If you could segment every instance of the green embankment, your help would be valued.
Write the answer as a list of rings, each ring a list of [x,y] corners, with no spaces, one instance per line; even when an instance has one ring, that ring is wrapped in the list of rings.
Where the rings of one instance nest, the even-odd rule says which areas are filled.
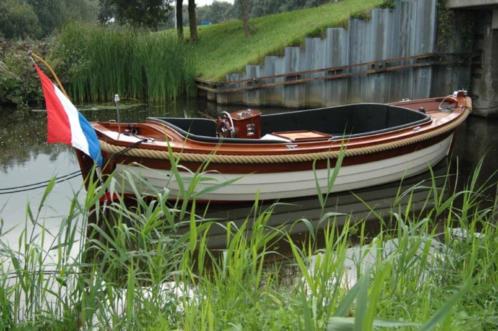
[[[306,36],[317,35],[329,27],[345,25],[351,16],[364,14],[373,8],[383,4],[385,0],[345,0],[340,2],[307,9],[299,10],[256,18],[250,21],[254,32],[248,39],[244,35],[241,21],[233,21],[201,28],[199,32],[200,40],[193,48],[196,59],[198,75],[203,78],[218,80],[223,78],[228,73],[242,69],[247,63],[254,63],[260,60],[266,55],[278,53],[287,46],[301,43]]]
[[[158,33],[141,32],[125,28],[96,26],[76,24],[66,26],[47,48],[51,49],[49,60],[63,80],[75,102],[109,102],[115,93],[119,93],[124,98],[141,100],[151,102],[163,102],[173,99],[182,94],[188,94],[191,89],[194,76],[212,80],[219,80],[224,78],[226,74],[243,69],[246,64],[261,61],[266,55],[280,54],[286,46],[302,44],[305,37],[320,35],[327,27],[344,26],[351,16],[365,16],[373,8],[384,4],[386,0],[344,0],[338,3],[251,19],[252,35],[245,38],[241,20],[236,20],[210,26],[200,27],[199,33],[200,39],[196,44],[178,43],[174,29]],[[0,103],[15,105],[37,104],[41,98],[38,88],[38,84],[25,51],[3,53],[0,59],[7,68],[14,68],[17,73],[30,78],[29,80],[5,77],[0,77]]]
[[[286,46],[301,44],[306,36],[319,35],[328,27],[345,25],[352,15],[365,16],[372,8],[383,4],[385,0],[345,0],[337,3],[257,18],[251,20],[252,36],[246,37],[240,20],[200,28],[199,34],[200,40],[194,44],[177,42],[175,30],[168,30],[158,33],[142,32],[126,28],[72,25],[66,26],[58,36],[52,51],[52,61],[68,86],[68,90],[76,102],[109,102],[116,92],[125,98],[162,103],[175,98],[181,94],[189,94],[195,76],[212,80],[222,79],[228,73],[243,69],[246,64],[262,60],[264,56],[281,52]]]

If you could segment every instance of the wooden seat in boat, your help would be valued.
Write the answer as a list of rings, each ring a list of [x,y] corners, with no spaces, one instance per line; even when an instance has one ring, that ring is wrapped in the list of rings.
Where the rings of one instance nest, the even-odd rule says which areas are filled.
[[[330,134],[317,131],[301,130],[296,130],[292,131],[273,132],[272,135],[283,138],[287,139],[292,142],[302,142],[309,141],[324,140],[332,138],[332,135]]]

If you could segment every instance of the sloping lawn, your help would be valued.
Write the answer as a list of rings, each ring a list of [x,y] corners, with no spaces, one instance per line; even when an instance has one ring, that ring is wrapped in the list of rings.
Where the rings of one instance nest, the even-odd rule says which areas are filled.
[[[242,69],[247,63],[255,63],[262,59],[265,55],[276,54],[287,46],[301,43],[306,36],[318,34],[328,27],[345,25],[350,16],[363,14],[385,2],[384,0],[343,0],[343,1],[318,7],[288,12],[256,18],[250,21],[254,33],[248,38],[244,36],[242,22],[238,20],[210,26],[200,27],[199,34],[200,40],[193,48],[197,66],[196,70],[199,76],[204,79],[221,80],[228,73]]]

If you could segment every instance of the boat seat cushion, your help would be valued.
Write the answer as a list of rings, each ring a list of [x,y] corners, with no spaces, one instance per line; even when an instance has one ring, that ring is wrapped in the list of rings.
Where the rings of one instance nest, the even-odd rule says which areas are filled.
[[[162,122],[167,124],[171,124],[177,128],[179,128],[185,132],[194,135],[216,137],[216,123],[214,120],[198,118],[193,119],[189,118],[160,117],[154,117],[153,120],[158,120]]]
[[[326,135],[342,137],[347,136],[351,137],[368,134],[375,134],[417,125],[430,121],[430,117],[426,114],[405,108],[383,104],[363,103],[334,107],[284,112],[276,114],[266,114],[261,116],[262,135],[266,139],[230,138],[220,138],[216,136],[216,121],[210,119],[190,118],[153,117],[152,120],[160,122],[174,129],[184,136],[194,140],[210,142],[220,142],[221,140],[232,143],[271,143],[282,142],[282,139],[272,139],[272,133],[286,131],[319,131]]]
[[[368,134],[387,131],[421,123],[429,120],[429,117],[425,114],[408,109],[384,104],[377,104],[366,103],[362,104],[355,104],[328,108],[324,108],[286,112],[277,114],[271,114],[263,115],[261,119],[263,135],[277,131],[294,131],[303,130],[324,132],[335,136],[340,135],[353,135]]]

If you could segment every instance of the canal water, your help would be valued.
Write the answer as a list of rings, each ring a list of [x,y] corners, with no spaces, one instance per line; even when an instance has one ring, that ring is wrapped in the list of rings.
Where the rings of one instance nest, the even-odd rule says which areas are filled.
[[[4,230],[13,228],[8,237],[16,238],[26,219],[28,204],[32,209],[36,209],[42,197],[43,189],[28,190],[24,186],[71,174],[78,170],[77,162],[72,150],[64,145],[46,145],[46,114],[42,111],[17,111],[0,108],[0,216]],[[454,147],[450,161],[439,166],[438,171],[445,172],[447,164],[458,164],[459,183],[464,182],[472,173],[481,159],[485,158],[481,172],[481,184],[498,169],[498,120],[488,120],[472,116],[457,131]],[[146,107],[135,107],[121,110],[121,119],[127,121],[142,121],[148,116],[183,116],[187,117],[200,116],[216,116],[217,107],[197,100],[190,100],[162,106]],[[80,176],[68,176],[69,179],[57,184],[45,203],[41,217],[48,227],[57,227],[60,221],[68,212],[70,199],[77,195],[82,198],[85,193],[82,187],[82,180]],[[324,212],[315,199],[303,199],[292,202],[275,217],[276,223],[283,219],[315,218]],[[378,208],[387,208],[397,191],[399,183],[391,184],[360,191],[361,198],[383,204]],[[340,205],[349,207],[340,211],[351,212],[358,211],[358,199],[350,193],[343,193],[340,200],[333,200],[327,207],[329,211],[340,210]],[[83,107],[83,114],[90,120],[106,120],[115,119],[116,114],[113,108]],[[213,207],[213,213],[220,217],[234,217],[230,207]],[[497,191],[488,191],[488,199],[492,200]],[[262,109],[263,112],[284,111],[276,109]],[[243,215],[247,210],[239,209]],[[416,183],[417,179],[412,179],[412,183]],[[494,180],[496,190],[496,176]]]

